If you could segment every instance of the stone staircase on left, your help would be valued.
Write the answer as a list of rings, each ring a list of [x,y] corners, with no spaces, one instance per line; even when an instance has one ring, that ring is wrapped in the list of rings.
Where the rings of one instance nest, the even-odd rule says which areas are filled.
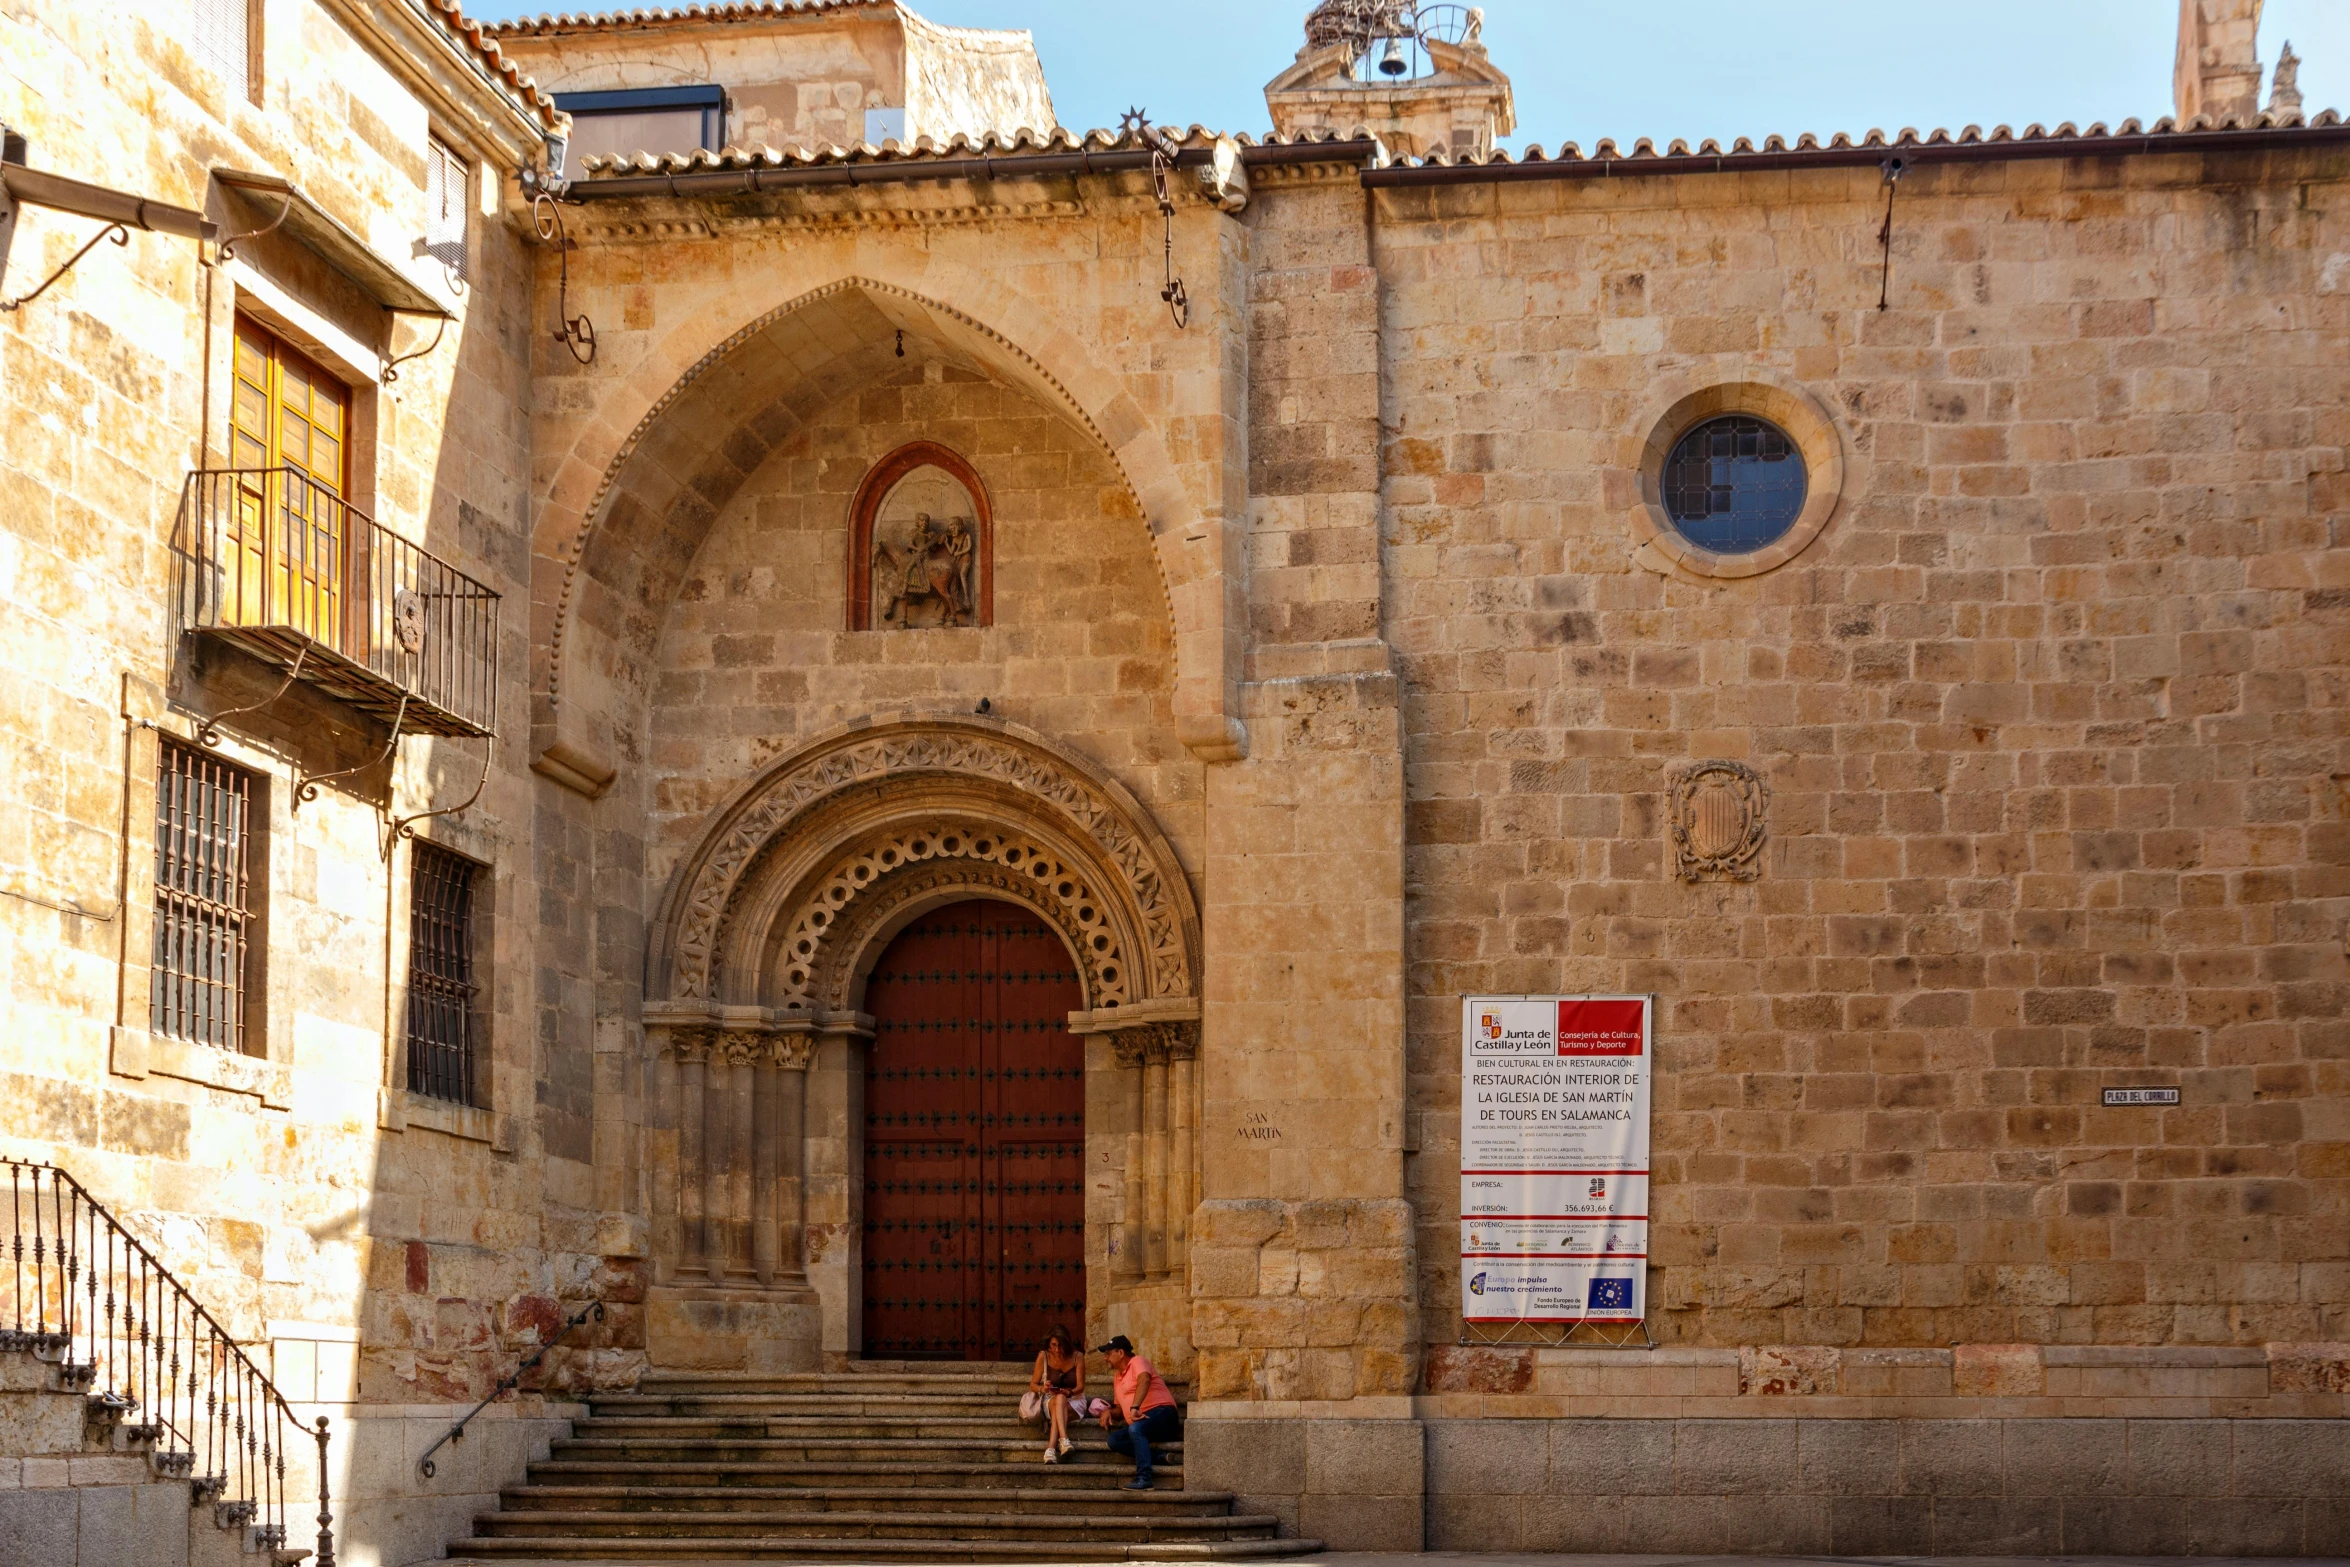
[[[308,1428],[225,1328],[72,1177],[52,1166],[0,1159],[0,1567],[291,1567],[315,1554],[289,1527],[329,1510],[316,1481],[326,1448],[325,1422]],[[319,1567],[332,1566],[331,1525],[319,1528]]]

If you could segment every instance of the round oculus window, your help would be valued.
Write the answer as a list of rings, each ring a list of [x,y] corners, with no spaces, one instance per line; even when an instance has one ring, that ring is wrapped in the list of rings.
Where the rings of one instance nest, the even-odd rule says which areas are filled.
[[[1788,535],[1804,508],[1808,485],[1805,463],[1793,439],[1772,422],[1739,413],[1708,419],[1687,431],[1672,448],[1662,474],[1662,498],[1673,527],[1693,545],[1717,555],[1740,555],[1764,549]]]

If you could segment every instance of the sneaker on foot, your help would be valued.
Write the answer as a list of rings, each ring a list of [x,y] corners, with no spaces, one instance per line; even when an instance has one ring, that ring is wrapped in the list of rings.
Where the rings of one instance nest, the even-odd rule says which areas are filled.
[[[1138,1476],[1125,1484],[1124,1489],[1146,1491],[1154,1488],[1152,1480],[1148,1477]]]
[[[1058,1441],[1058,1450],[1061,1455],[1065,1456],[1072,1451],[1072,1445],[1069,1439],[1065,1436]]]
[[[1048,1440],[1043,1447],[1042,1461],[1049,1464],[1058,1462],[1059,1455],[1054,1442]]]

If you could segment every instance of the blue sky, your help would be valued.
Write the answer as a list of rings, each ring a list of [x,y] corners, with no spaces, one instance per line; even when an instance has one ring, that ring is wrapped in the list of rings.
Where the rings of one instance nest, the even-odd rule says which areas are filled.
[[[2146,120],[2168,113],[2178,0],[1559,0],[1485,0],[1488,46],[1515,84],[1520,144],[1658,139],[1944,126]],[[1156,121],[1260,132],[1268,124],[1260,87],[1295,55],[1310,0],[1119,0],[916,0],[915,9],[943,24],[1026,28],[1034,33],[1061,121],[1075,128],[1112,125],[1128,104],[1144,105]],[[2350,0],[2267,0],[2260,54],[2269,65],[2288,36],[2305,62],[2301,81],[2309,110],[2350,107]],[[467,11],[486,18],[534,13],[547,7],[510,0],[472,0]]]

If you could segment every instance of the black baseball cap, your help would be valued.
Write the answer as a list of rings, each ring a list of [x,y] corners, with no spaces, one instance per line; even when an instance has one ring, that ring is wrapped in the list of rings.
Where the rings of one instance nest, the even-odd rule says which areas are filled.
[[[1113,1351],[1123,1352],[1132,1355],[1134,1348],[1129,1338],[1124,1335],[1116,1335],[1103,1344],[1096,1347],[1095,1353],[1107,1353]]]

